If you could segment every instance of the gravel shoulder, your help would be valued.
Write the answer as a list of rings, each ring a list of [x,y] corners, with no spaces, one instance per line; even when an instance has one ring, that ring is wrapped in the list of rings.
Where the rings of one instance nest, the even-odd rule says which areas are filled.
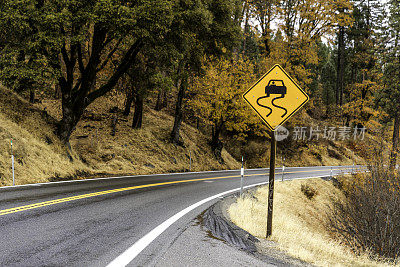
[[[288,256],[283,252],[278,250],[274,242],[263,240],[259,240],[230,222],[227,210],[230,204],[238,197],[234,195],[223,199],[212,206],[188,224],[166,250],[151,263],[151,266],[253,266],[309,266],[309,265]]]

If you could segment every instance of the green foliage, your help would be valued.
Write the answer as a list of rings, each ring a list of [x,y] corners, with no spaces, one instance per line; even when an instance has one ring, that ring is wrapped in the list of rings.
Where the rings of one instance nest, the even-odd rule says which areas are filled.
[[[178,55],[174,65],[176,85],[178,89],[178,94],[175,109],[175,119],[173,128],[171,134],[171,141],[176,144],[182,144],[179,137],[179,131],[183,116],[182,105],[188,82],[190,76],[201,70],[202,61],[205,56],[219,56],[230,55],[233,49],[236,45],[237,37],[240,27],[234,19],[236,11],[236,3],[229,0],[206,0],[204,1],[195,0],[191,1],[178,1],[175,18],[171,26],[171,30],[167,36],[166,40],[174,49],[174,53]]]
[[[28,85],[37,81],[36,77],[45,77],[54,83],[58,83],[61,89],[63,100],[63,116],[58,129],[60,137],[64,142],[68,142],[70,135],[78,122],[86,107],[96,99],[110,91],[135,60],[138,53],[143,46],[158,43],[169,29],[173,16],[172,12],[173,4],[172,0],[144,0],[136,1],[108,0],[86,1],[66,1],[62,0],[42,1],[27,0],[19,1],[11,1],[5,0],[2,4],[0,16],[7,18],[1,23],[7,26],[19,25],[11,35],[9,27],[3,35],[15,37],[4,40],[1,47],[2,51],[0,58],[1,69],[0,77],[8,83],[25,78],[29,80]],[[34,71],[39,71],[41,75],[37,75]],[[111,65],[117,61],[116,67]],[[18,77],[14,73],[23,74]]]
[[[377,93],[377,104],[392,118],[398,116],[400,108],[400,79],[399,81],[400,73],[400,49],[399,45],[400,41],[400,9],[398,1],[390,1],[390,13],[388,21],[389,25],[385,33],[384,40],[387,44],[384,48],[384,52],[381,57],[386,64],[384,66],[384,70],[382,79],[384,84],[384,88]]]
[[[63,62],[59,62],[59,58],[63,52],[71,52],[69,57],[77,57],[72,52],[74,46],[79,45],[83,55],[83,64],[88,63],[91,52],[98,52],[101,57],[114,48],[115,40],[120,38],[124,40],[118,44],[130,44],[135,39],[144,39],[150,43],[155,43],[167,29],[171,18],[171,1],[166,0],[148,1],[139,1],[135,2],[112,0],[90,1],[64,1],[60,0],[42,1],[26,0],[22,1],[3,1],[1,7],[2,26],[0,25],[3,30],[2,35],[8,37],[3,39],[2,46],[1,60],[2,66],[1,77],[8,80],[19,77],[27,77],[36,81],[36,77],[56,79],[63,75]],[[90,40],[94,32],[94,25],[100,25],[107,33],[106,43],[101,51],[90,51]],[[121,46],[116,48],[123,53],[125,47]],[[22,60],[17,56],[22,53]]]

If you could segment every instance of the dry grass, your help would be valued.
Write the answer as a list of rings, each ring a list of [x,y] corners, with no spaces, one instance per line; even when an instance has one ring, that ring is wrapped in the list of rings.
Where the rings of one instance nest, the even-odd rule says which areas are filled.
[[[372,260],[366,255],[361,255],[357,256],[347,247],[332,239],[326,227],[326,206],[330,204],[330,197],[343,198],[342,193],[330,182],[319,179],[313,179],[311,180],[302,180],[288,181],[276,183],[274,201],[273,233],[271,240],[276,241],[280,249],[287,252],[291,256],[298,258],[306,262],[320,266],[387,266],[387,263]],[[229,213],[233,222],[257,237],[264,238],[266,231],[266,222],[268,187],[262,187],[242,199],[238,199],[229,209]],[[302,185],[316,191],[316,195],[310,199],[301,191]],[[261,241],[261,245],[266,241]]]
[[[185,171],[189,170],[190,153],[192,157],[191,171],[195,171],[240,168],[239,164],[224,150],[223,157],[226,164],[220,164],[215,159],[209,146],[207,137],[191,126],[183,124],[181,130],[181,135],[186,147],[175,146],[169,142],[169,134],[173,125],[173,117],[163,112],[158,112],[145,106],[142,129],[134,130],[130,127],[133,114],[126,118],[119,113],[115,114],[107,112],[115,106],[122,111],[124,98],[120,95],[113,95],[101,100],[101,105],[92,105],[88,110],[86,117],[97,116],[96,120],[86,118],[80,122],[72,138],[71,142],[82,158],[88,164],[104,171],[120,174],[127,173],[143,174]],[[115,137],[111,135],[111,122],[114,116],[118,116],[119,120]],[[77,136],[87,136],[89,138],[77,139]]]
[[[0,155],[0,185],[12,185],[10,149],[10,138],[14,139],[15,170],[16,184],[23,184],[37,182],[44,182],[57,177],[63,177],[72,176],[79,172],[86,172],[91,170],[76,158],[79,158],[74,152],[72,155],[75,161],[70,161],[61,145],[53,133],[54,129],[53,126],[54,121],[44,113],[28,104],[28,103],[11,92],[2,88],[0,91],[0,151],[3,151]]]
[[[64,148],[59,142],[54,134],[54,127],[56,120],[61,118],[61,107],[58,100],[45,100],[41,103],[33,106],[7,89],[0,87],[0,148],[2,152],[0,156],[0,185],[12,185],[10,150],[10,138],[14,139],[14,148],[16,163],[16,184],[22,184],[67,179],[124,174],[145,174],[187,171],[189,167],[189,152],[192,156],[192,171],[226,169],[240,168],[239,164],[224,150],[222,154],[225,164],[220,164],[214,157],[208,144],[208,138],[195,129],[185,124],[182,125],[181,132],[186,148],[173,145],[167,141],[173,124],[173,118],[163,112],[157,112],[145,106],[143,129],[133,130],[130,126],[132,115],[126,118],[119,113],[110,113],[110,108],[117,107],[120,111],[123,107],[123,97],[117,94],[98,99],[96,103],[90,106],[72,136],[71,140],[73,161],[70,161]],[[116,114],[119,119],[116,135],[111,137],[111,120]]]
[[[352,155],[353,153],[348,149],[344,147],[335,147],[329,144],[311,144],[307,147],[303,147],[299,149],[299,153],[295,153],[294,156],[286,161],[287,166],[327,166],[348,165],[352,165],[355,161],[359,164],[363,164],[364,160],[356,155]],[[340,158],[335,158],[332,154],[336,155],[340,155]],[[281,162],[279,158],[278,164]]]

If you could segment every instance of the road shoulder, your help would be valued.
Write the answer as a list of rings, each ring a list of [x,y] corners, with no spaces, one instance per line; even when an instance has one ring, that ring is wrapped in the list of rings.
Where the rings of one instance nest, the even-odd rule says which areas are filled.
[[[158,257],[152,266],[308,266],[308,265],[296,259],[291,258],[284,253],[276,249],[276,244],[270,241],[263,241],[263,252],[261,249],[259,240],[229,221],[227,209],[237,196],[233,195],[225,198],[212,206],[200,215],[189,224],[186,227],[163,254]]]
[[[265,262],[244,251],[232,246],[224,241],[211,236],[200,222],[202,221],[198,218],[192,221],[191,221],[165,252],[164,254],[160,255],[153,265],[158,267],[171,266],[261,266],[266,266]],[[266,265],[270,267],[275,265]]]

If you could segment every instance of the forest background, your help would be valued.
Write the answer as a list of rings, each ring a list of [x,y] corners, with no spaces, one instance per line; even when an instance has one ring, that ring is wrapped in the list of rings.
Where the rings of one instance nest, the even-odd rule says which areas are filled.
[[[128,1],[108,0],[77,1],[47,0],[4,0],[0,5],[0,79],[2,86],[2,149],[8,151],[10,138],[16,139],[17,167],[24,168],[38,164],[28,161],[46,147],[53,166],[61,166],[69,170],[45,172],[43,166],[34,174],[51,179],[80,176],[119,172],[134,173],[188,170],[187,158],[198,157],[194,169],[236,168],[243,155],[249,168],[266,166],[269,134],[266,127],[245,104],[240,96],[274,64],[280,64],[310,96],[310,102],[284,126],[292,132],[301,127],[319,129],[323,133],[325,129],[366,129],[366,139],[362,142],[353,138],[346,140],[316,138],[296,140],[290,137],[278,144],[279,164],[297,165],[302,164],[316,165],[364,163],[377,155],[391,167],[395,167],[398,153],[400,121],[400,55],[399,51],[400,21],[399,1],[353,0],[326,1],[322,0],[153,0]],[[141,160],[148,150],[159,153],[162,149],[169,157]],[[9,177],[9,153],[1,161],[1,177]],[[36,149],[24,134],[17,134],[19,125],[38,141]],[[122,152],[116,148],[121,146],[131,148],[114,164]],[[145,170],[133,164],[146,165]],[[212,158],[208,163],[199,158]]]

